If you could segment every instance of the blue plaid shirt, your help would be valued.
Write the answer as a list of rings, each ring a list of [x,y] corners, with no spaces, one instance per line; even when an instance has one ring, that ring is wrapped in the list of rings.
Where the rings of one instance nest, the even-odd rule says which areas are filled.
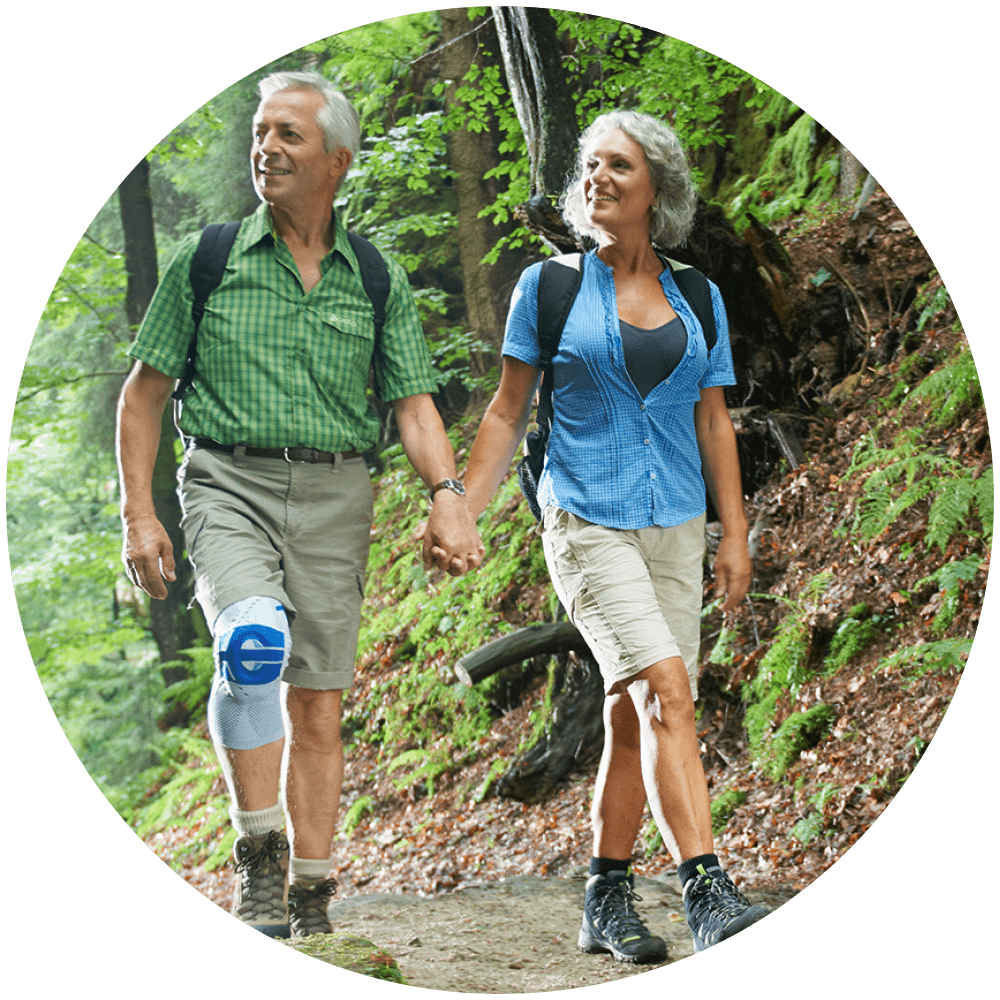
[[[705,512],[705,490],[693,416],[702,388],[735,384],[725,307],[715,284],[711,289],[718,340],[709,355],[701,326],[667,268],[659,278],[665,295],[688,331],[686,352],[673,373],[642,399],[626,371],[612,270],[592,251],[584,256],[582,284],[566,323],[554,361],[553,426],[538,492],[540,507],[555,505],[591,522],[618,529],[679,525]],[[535,264],[524,271],[512,296],[502,353],[530,365],[538,366],[537,315],[537,287],[541,264]]]

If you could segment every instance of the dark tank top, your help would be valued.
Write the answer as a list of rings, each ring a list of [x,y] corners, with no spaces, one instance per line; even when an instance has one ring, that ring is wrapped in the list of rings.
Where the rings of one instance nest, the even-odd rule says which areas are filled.
[[[687,331],[678,316],[656,329],[642,329],[620,320],[620,328],[627,371],[642,398],[646,397],[654,387],[670,376],[682,359],[687,345]]]

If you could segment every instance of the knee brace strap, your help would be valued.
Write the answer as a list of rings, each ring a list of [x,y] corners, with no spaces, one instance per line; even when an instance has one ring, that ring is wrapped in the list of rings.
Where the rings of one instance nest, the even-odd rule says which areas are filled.
[[[233,749],[253,749],[278,740],[284,735],[279,696],[281,671],[288,658],[291,642],[287,619],[283,607],[272,598],[251,597],[232,605],[221,612],[213,625],[216,670],[209,702],[209,721],[212,735],[221,745]]]
[[[287,660],[290,647],[290,637],[287,620],[283,607],[271,598],[251,597],[230,606],[220,613],[213,626],[215,658],[220,671],[226,680],[243,685],[269,684],[279,678],[282,669]]]

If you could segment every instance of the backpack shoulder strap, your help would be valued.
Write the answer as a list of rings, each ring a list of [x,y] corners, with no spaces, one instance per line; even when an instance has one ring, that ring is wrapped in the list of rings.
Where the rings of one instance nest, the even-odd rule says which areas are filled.
[[[238,221],[219,224],[210,224],[203,229],[189,269],[189,279],[193,293],[192,316],[194,328],[188,350],[184,373],[172,397],[179,401],[190,387],[194,378],[198,328],[201,322],[208,297],[220,285],[231,248],[242,223]]]
[[[553,417],[552,400],[553,383],[552,360],[557,351],[562,332],[582,281],[583,254],[568,254],[548,259],[542,264],[537,289],[537,330],[539,345],[539,366],[544,370],[536,419],[539,425],[550,426]]]
[[[546,369],[557,351],[562,331],[582,281],[582,254],[568,254],[548,259],[542,265],[537,290],[537,329],[540,353],[539,367]]]
[[[380,252],[366,239],[349,230],[346,234],[358,260],[364,289],[373,306],[376,337],[380,337],[384,327],[386,305],[390,289],[390,279],[387,266]]]
[[[707,277],[695,268],[665,257],[662,259],[670,269],[680,291],[685,297],[702,326],[708,350],[711,351],[717,340],[717,333],[710,287]]]

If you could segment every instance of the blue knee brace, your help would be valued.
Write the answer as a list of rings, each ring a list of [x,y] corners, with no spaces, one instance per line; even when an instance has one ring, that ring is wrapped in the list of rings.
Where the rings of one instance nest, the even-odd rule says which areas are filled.
[[[225,747],[238,750],[254,749],[282,738],[284,734],[280,704],[280,674],[288,658],[291,642],[285,610],[273,598],[251,597],[233,604],[220,613],[213,626],[214,641],[213,650],[216,668],[208,706],[209,727],[215,741]]]

